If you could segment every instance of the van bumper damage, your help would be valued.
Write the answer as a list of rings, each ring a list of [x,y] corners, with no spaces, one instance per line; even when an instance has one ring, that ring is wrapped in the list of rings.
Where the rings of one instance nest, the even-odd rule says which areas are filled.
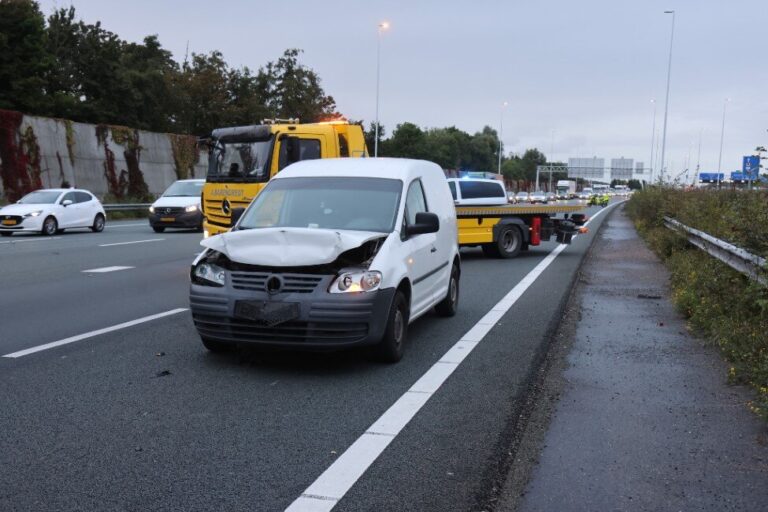
[[[395,289],[391,288],[367,292],[345,293],[330,293],[328,289],[336,275],[228,272],[225,287],[214,287],[191,283],[190,306],[195,326],[203,338],[225,343],[296,349],[333,349],[376,344],[383,338]],[[285,291],[275,292],[276,287]]]

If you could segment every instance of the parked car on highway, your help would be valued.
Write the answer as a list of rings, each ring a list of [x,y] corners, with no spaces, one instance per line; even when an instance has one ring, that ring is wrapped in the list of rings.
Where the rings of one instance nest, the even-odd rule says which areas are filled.
[[[453,198],[456,205],[466,206],[471,205],[501,205],[508,204],[507,197],[503,181],[493,179],[463,179],[451,178],[447,180]]]
[[[62,232],[66,229],[89,228],[95,232],[103,231],[106,220],[106,214],[102,205],[96,197],[87,190],[57,188],[59,189],[42,189],[29,193],[13,204],[8,205],[0,209],[0,235],[7,237],[14,233],[27,232],[39,232],[45,235],[49,236]]]
[[[524,202],[528,202],[530,198],[529,193],[524,191],[521,191],[516,194],[516,199],[518,203]]]
[[[202,230],[203,218],[201,206],[201,193],[205,184],[205,179],[176,180],[150,207],[149,224],[155,232],[160,233],[167,228],[189,228]]]
[[[238,344],[299,349],[338,349],[369,344],[383,361],[395,362],[401,358],[407,338],[408,324],[434,308],[439,315],[453,316],[458,308],[460,267],[456,213],[450,190],[441,167],[429,162],[403,159],[327,159],[297,162],[285,168],[273,178],[247,209],[232,209],[233,218],[238,219],[232,231],[207,238],[200,243],[207,249],[194,260],[191,270],[190,305],[194,322],[206,349],[220,352]]]
[[[545,193],[541,191],[536,191],[530,194],[530,202],[533,204],[538,203],[545,204],[549,201]]]

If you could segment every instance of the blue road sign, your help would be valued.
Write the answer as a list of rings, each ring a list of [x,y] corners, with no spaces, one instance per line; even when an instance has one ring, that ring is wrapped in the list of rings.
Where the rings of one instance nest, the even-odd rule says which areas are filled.
[[[699,173],[699,182],[704,183],[712,183],[720,181],[724,181],[724,173]]]
[[[743,166],[742,171],[746,180],[753,180],[757,178],[759,174],[760,159],[759,156],[754,155],[750,156],[743,156]]]

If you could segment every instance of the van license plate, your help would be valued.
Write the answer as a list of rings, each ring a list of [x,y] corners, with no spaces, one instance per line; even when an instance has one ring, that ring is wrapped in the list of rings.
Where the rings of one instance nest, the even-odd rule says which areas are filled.
[[[166,222],[175,222],[176,219],[173,217],[163,217],[162,216],[161,221]]]
[[[299,304],[290,302],[245,301],[237,301],[235,307],[235,316],[241,318],[257,322],[269,327],[275,326],[288,321],[295,320],[299,315]]]

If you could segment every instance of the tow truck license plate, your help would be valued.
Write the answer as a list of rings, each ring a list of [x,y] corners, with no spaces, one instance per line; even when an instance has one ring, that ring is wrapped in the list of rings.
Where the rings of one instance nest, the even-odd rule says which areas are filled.
[[[173,217],[163,217],[162,216],[161,221],[166,222],[174,222],[176,219]]]
[[[241,318],[258,322],[270,327],[295,319],[299,316],[299,304],[290,302],[245,301],[237,301],[235,307],[235,316]]]
[[[12,219],[6,219],[2,221],[3,226],[4,225],[16,225],[16,220]]]

